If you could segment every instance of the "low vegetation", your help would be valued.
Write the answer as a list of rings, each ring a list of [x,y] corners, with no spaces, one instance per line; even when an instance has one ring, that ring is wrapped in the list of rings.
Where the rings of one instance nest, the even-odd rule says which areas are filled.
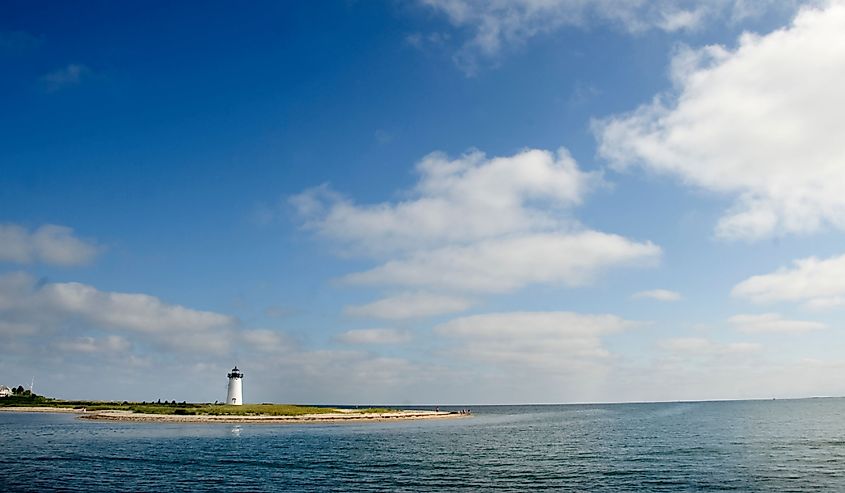
[[[175,401],[137,402],[62,400],[32,394],[30,395],[14,395],[0,399],[0,407],[25,407],[29,406],[71,408],[76,409],[83,408],[87,411],[117,410],[151,414],[200,415],[234,415],[239,416],[258,415],[281,416],[295,416],[307,414],[320,414],[336,412],[335,408],[327,407],[264,403],[260,404],[247,404],[240,406],[235,406],[222,404],[177,402]],[[387,408],[365,408],[352,411],[358,413],[381,413],[394,411]]]
[[[24,406],[50,406],[53,399],[31,393],[28,390],[24,393],[17,393],[10,396],[0,398],[0,407],[11,407],[15,406],[19,407]]]

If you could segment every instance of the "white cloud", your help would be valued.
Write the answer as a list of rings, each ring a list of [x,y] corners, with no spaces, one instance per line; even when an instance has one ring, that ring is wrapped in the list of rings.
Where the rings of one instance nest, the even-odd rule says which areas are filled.
[[[13,273],[0,276],[0,322],[36,327],[40,330],[53,330],[81,324],[86,327],[94,327],[106,331],[121,331],[142,336],[153,342],[177,349],[191,349],[221,352],[228,349],[230,335],[228,331],[235,326],[236,321],[231,317],[213,312],[193,310],[185,307],[166,303],[155,297],[143,294],[106,292],[81,283],[51,283],[41,284],[33,277],[24,273]]]
[[[356,205],[325,186],[309,190],[290,199],[305,220],[306,227],[337,243],[346,254],[364,253],[387,261],[376,268],[346,276],[342,280],[355,284],[388,285],[484,292],[510,291],[532,283],[548,283],[575,286],[588,283],[605,268],[623,265],[652,265],[661,256],[660,248],[649,242],[636,242],[620,236],[587,230],[572,217],[571,210],[600,179],[598,175],[580,171],[568,152],[562,149],[555,154],[539,150],[526,150],[509,157],[487,158],[479,151],[451,160],[438,153],[428,155],[416,166],[421,178],[405,201],[372,205]]]
[[[292,340],[286,335],[278,331],[267,329],[252,329],[241,331],[232,341],[238,345],[241,341],[262,352],[275,353],[282,353],[293,350],[296,346]]]
[[[415,363],[401,358],[381,356],[368,350],[316,350],[299,352],[271,360],[263,360],[252,367],[251,374],[255,376],[251,392],[259,392],[258,385],[263,386],[266,399],[278,401],[280,395],[285,402],[299,402],[364,404],[402,402],[432,402],[438,392],[429,390],[439,386],[437,380],[442,377],[434,365],[419,366]],[[287,378],[258,378],[259,374],[268,375],[285,375]],[[425,396],[421,398],[421,391],[425,392]]]
[[[420,292],[421,293],[405,293],[380,299],[364,305],[348,306],[344,309],[344,313],[351,316],[392,320],[419,318],[464,311],[472,306],[472,301],[459,297]]]
[[[57,345],[60,350],[67,351],[85,353],[123,353],[129,350],[131,346],[128,340],[120,336],[112,335],[104,338],[98,339],[91,337],[81,337],[73,340],[59,341]]]
[[[429,251],[416,252],[404,258],[393,260],[371,270],[347,275],[344,280],[352,284],[393,285],[440,288],[480,292],[507,292],[535,283],[558,284],[577,286],[589,283],[605,268],[627,265],[650,265],[656,263],[661,253],[660,248],[650,242],[637,243],[620,236],[591,231],[569,234],[535,234],[483,241],[467,246],[446,247]]]
[[[167,304],[155,297],[144,294],[105,292],[84,284],[72,283],[50,283],[37,290],[33,302],[43,307],[72,315],[78,315],[99,326],[108,327],[117,327],[141,332],[158,333],[169,331],[202,331],[217,327],[230,326],[234,321],[231,317],[211,312],[194,310],[182,306]]]
[[[324,186],[309,190],[292,198],[291,202],[306,221],[306,227],[357,250],[371,254],[433,247],[438,245],[470,242],[512,234],[572,227],[565,211],[581,202],[584,196],[600,179],[598,175],[582,172],[564,148],[555,153],[539,150],[526,150],[509,157],[488,158],[477,150],[452,161],[440,153],[429,154],[415,167],[420,179],[407,200],[373,205],[356,205]]]
[[[656,401],[739,399],[763,399],[842,395],[844,387],[839,376],[845,367],[840,359],[834,357],[829,360],[807,357],[797,348],[788,356],[777,356],[770,350],[764,351],[757,345],[746,345],[745,350],[734,345],[732,353],[725,345],[709,341],[714,346],[724,348],[723,352],[664,351],[664,355],[645,366],[632,366],[620,367],[606,391],[617,399]],[[673,411],[686,412],[701,403],[676,403]],[[711,345],[705,343],[700,346],[707,349]]]
[[[736,49],[712,46],[697,50],[683,50],[676,56],[672,70],[678,94],[663,94],[631,113],[595,122],[594,128],[600,143],[599,153],[619,171],[637,164],[652,172],[677,176],[686,184],[736,197],[734,206],[719,222],[715,233],[725,239],[754,239],[775,234],[813,232],[827,225],[845,230],[845,145],[845,121],[838,110],[845,105],[845,42],[845,2],[833,1],[824,10],[802,9],[789,27],[764,35],[743,34]]]
[[[662,349],[687,356],[719,356],[757,352],[761,350],[762,346],[758,344],[745,342],[721,343],[715,342],[708,339],[695,337],[684,337],[662,340],[659,345]]]
[[[641,299],[645,298],[660,301],[671,302],[680,300],[682,298],[680,293],[674,291],[662,289],[653,289],[655,290],[640,291],[631,296],[636,299]]]
[[[410,332],[393,329],[383,328],[372,328],[370,329],[365,329],[349,330],[338,336],[338,340],[344,343],[351,344],[401,344],[409,342],[411,338]]]
[[[0,261],[12,262],[25,264],[37,262],[66,266],[87,264],[103,249],[94,243],[77,238],[73,233],[72,229],[68,227],[48,224],[31,231],[15,224],[0,224]]]
[[[54,92],[69,86],[77,85],[85,78],[91,74],[91,70],[86,66],[81,64],[71,63],[66,66],[44,75],[41,80],[47,92]]]
[[[741,331],[752,333],[802,333],[825,329],[829,328],[826,324],[818,322],[797,320],[784,319],[780,314],[774,313],[765,313],[761,314],[751,314],[737,315],[730,318],[729,322]]]
[[[830,297],[828,298],[821,298],[811,299],[806,302],[805,305],[807,308],[819,310],[824,310],[842,306],[845,305],[845,297]]]
[[[644,1],[638,0],[420,0],[422,4],[444,14],[454,26],[471,30],[470,38],[455,56],[456,63],[470,75],[476,71],[480,60],[493,58],[507,46],[523,44],[528,39],[566,27],[588,27],[594,25],[609,25],[633,33],[651,30],[675,31],[696,29],[707,21],[737,21],[775,9],[794,9],[794,3],[773,0],[750,2],[743,0],[713,0],[698,3],[675,0]]]
[[[601,337],[635,326],[635,322],[628,321],[612,315],[588,315],[569,312],[510,312],[468,316],[455,319],[435,327],[434,333],[463,341],[463,346],[455,350],[461,357],[493,364],[503,364],[521,367],[539,367],[551,370],[565,370],[609,356],[609,352],[602,346]]]
[[[660,347],[666,350],[676,352],[701,352],[710,350],[715,345],[709,340],[704,338],[692,337],[685,337],[683,338],[675,338],[664,340],[660,342]]]
[[[25,322],[13,322],[2,320],[0,320],[0,336],[11,336],[32,335],[38,332],[38,327],[33,324]]]
[[[845,304],[845,255],[821,260],[815,257],[810,257],[794,261],[791,268],[783,267],[770,274],[753,276],[737,284],[731,291],[734,297],[747,299],[757,303],[767,303],[783,301],[803,303],[809,308],[828,308]]]

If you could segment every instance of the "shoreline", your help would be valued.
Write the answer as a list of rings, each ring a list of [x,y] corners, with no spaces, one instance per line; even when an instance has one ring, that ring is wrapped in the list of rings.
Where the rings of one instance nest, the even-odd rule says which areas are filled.
[[[10,406],[8,407],[0,407],[0,412],[10,412],[33,413],[70,413],[81,414],[86,411],[82,408],[57,407],[49,406]]]
[[[185,415],[138,413],[117,410],[87,411],[83,408],[34,407],[16,407],[0,408],[0,411],[30,413],[65,413],[78,414],[80,419],[103,421],[141,422],[154,423],[193,423],[206,424],[210,423],[233,424],[277,424],[367,422],[382,422],[410,420],[460,418],[467,416],[456,412],[444,411],[406,410],[378,413],[358,413],[340,410],[332,413],[308,414],[287,416],[283,415]]]

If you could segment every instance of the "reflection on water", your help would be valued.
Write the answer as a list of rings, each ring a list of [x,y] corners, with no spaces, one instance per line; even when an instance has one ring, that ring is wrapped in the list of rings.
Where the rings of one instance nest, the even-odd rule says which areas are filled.
[[[382,423],[290,425],[225,425],[122,423],[76,420],[72,415],[0,413],[0,491],[106,491],[125,490],[152,491],[429,491],[494,489],[503,491],[552,490],[612,491],[734,490],[741,491],[845,491],[845,399],[811,399],[807,400],[558,406],[472,406],[474,416],[467,419]]]

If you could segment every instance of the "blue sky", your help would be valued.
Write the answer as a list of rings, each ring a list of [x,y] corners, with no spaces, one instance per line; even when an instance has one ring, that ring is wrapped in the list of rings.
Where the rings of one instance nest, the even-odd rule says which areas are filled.
[[[841,244],[845,227],[845,147],[840,141],[845,13],[843,2],[626,2],[423,0],[416,2],[258,2],[246,7],[223,3],[10,3],[0,14],[0,337],[0,383],[19,385],[36,376],[36,392],[67,398],[221,400],[227,371],[236,362],[244,369],[246,401],[330,403],[518,403],[791,397],[841,394],[845,257]]]

